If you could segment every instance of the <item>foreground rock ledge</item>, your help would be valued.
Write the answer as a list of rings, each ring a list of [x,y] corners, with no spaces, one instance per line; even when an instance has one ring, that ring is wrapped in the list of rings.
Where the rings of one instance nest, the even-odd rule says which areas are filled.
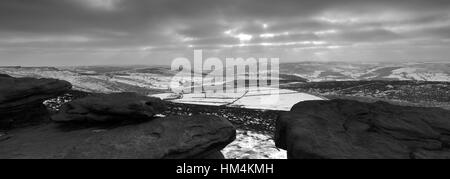
[[[232,124],[225,119],[213,116],[194,116],[190,117],[178,116],[173,117],[159,118],[145,123],[123,126],[111,129],[101,130],[95,128],[72,130],[68,130],[56,124],[44,125],[26,128],[10,131],[11,138],[7,140],[0,142],[0,158],[45,158],[102,159],[131,159],[135,158],[154,159],[204,158],[212,158],[223,157],[219,151],[234,140],[236,136],[236,131]]]
[[[330,101],[310,101],[298,103],[288,112],[281,115],[277,122],[276,139],[276,146],[288,150],[288,158],[294,159],[315,158],[329,159],[350,158],[367,158],[371,159],[392,158],[400,159],[419,158],[450,158],[450,111],[438,108],[427,108],[396,106],[383,102],[371,103],[364,103],[346,100],[334,100]]]
[[[69,91],[72,87],[70,83],[65,81],[53,79],[16,78],[6,75],[0,75],[0,129],[6,129],[23,126],[29,123],[32,123],[50,119],[50,117],[47,110],[43,104],[43,101],[56,97]]]

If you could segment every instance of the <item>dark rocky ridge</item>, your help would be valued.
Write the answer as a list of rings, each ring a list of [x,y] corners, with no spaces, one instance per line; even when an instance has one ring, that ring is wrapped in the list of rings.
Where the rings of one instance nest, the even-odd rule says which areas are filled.
[[[155,115],[161,113],[167,109],[163,101],[159,99],[138,95],[135,93],[115,93],[113,94],[95,94],[82,98],[74,100],[64,105],[60,113],[52,117],[53,120],[57,122],[69,122],[73,121],[80,122],[98,122],[113,121],[128,120],[126,121],[140,120],[153,117]]]
[[[367,103],[345,100],[332,100],[330,101],[309,101],[296,104],[289,112],[281,114],[277,122],[276,146],[288,150],[288,158],[300,159],[305,158],[326,158],[330,159],[343,158],[400,158],[404,159],[415,158],[450,158],[450,111],[438,108],[427,108],[398,106],[383,102]]]
[[[71,89],[71,84],[65,81],[50,79],[17,78],[14,78],[7,75],[2,75],[0,78],[0,129],[5,129],[17,127],[29,124],[30,123],[39,122],[49,120],[50,116],[43,103],[46,100],[56,97],[65,93]]]

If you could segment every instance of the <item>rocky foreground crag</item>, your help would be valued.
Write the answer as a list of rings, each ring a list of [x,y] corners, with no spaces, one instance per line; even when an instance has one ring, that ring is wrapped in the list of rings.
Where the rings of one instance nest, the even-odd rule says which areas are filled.
[[[50,115],[43,104],[43,101],[56,97],[65,93],[71,89],[71,84],[67,82],[59,80],[51,79],[16,78],[6,75],[0,75],[0,129],[8,129],[27,125],[38,122],[50,120]]]
[[[154,116],[167,110],[165,104],[162,100],[130,93],[104,94],[91,94],[64,104],[57,114],[50,117],[50,113],[43,105],[44,100],[58,96],[70,90],[70,83],[62,81],[46,79],[13,78],[2,74],[0,78],[0,107],[2,114],[8,114],[0,119],[2,128],[4,132],[0,132],[0,158],[126,158],[166,159],[205,158],[224,158],[220,151],[236,138],[236,129],[228,120],[220,117],[203,115],[158,117]],[[25,127],[18,124],[26,123],[30,121],[35,121],[34,125]]]
[[[196,158],[201,159],[205,158],[209,159],[224,158],[220,151],[235,139],[235,129],[229,122],[222,118],[207,116],[194,116],[190,117],[174,116],[172,117],[154,119],[146,122],[123,125],[109,126],[75,126],[72,124],[67,124],[63,125],[54,123],[15,130],[10,132],[11,138],[0,142],[0,158],[31,158],[58,159],[62,158],[73,159],[191,159]]]
[[[395,158],[399,159],[450,158],[450,111],[439,108],[427,108],[398,106],[383,102],[367,103],[345,100],[333,100],[329,101],[309,101],[296,104],[289,112],[280,115],[277,122],[276,139],[276,146],[288,150],[288,158],[295,159],[313,158],[326,159],[340,159],[365,158],[374,159]]]

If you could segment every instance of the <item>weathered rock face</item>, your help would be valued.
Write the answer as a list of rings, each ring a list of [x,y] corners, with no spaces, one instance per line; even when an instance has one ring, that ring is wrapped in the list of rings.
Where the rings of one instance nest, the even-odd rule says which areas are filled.
[[[166,110],[166,108],[163,101],[157,98],[143,96],[133,93],[117,93],[113,94],[97,94],[75,100],[64,105],[60,113],[52,117],[53,120],[59,122],[95,122],[118,121],[123,121],[127,120],[129,121],[146,119]]]
[[[298,103],[288,112],[281,115],[278,120],[275,140],[278,147],[288,150],[288,158],[300,159],[307,158],[370,158],[374,159],[383,158],[450,158],[450,111],[438,108],[424,108],[397,106],[382,102],[372,103],[366,103],[344,100],[334,100],[330,101],[310,101]]]
[[[230,122],[223,118],[212,116],[194,116],[190,117],[176,116],[174,117],[160,118],[152,120],[148,122],[134,125],[128,125],[110,129],[100,130],[94,128],[73,130],[62,129],[55,124],[27,128],[9,132],[13,137],[0,143],[0,158],[102,158],[111,159],[115,158],[124,159],[134,158],[153,159],[207,158],[221,158],[223,157],[219,151],[234,140],[236,135],[236,130]]]
[[[23,125],[24,124],[32,122],[41,121],[49,118],[48,112],[43,104],[43,101],[55,97],[64,93],[71,89],[71,84],[68,82],[59,80],[51,79],[18,78],[14,78],[9,76],[0,76],[0,128],[10,128]]]

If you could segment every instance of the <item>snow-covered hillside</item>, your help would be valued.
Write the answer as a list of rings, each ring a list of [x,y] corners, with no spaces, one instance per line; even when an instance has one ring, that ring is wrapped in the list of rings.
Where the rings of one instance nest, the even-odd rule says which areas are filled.
[[[97,92],[106,93],[128,91],[138,92],[144,94],[151,94],[165,92],[171,91],[174,84],[172,80],[179,71],[173,71],[167,67],[157,66],[88,66],[84,67],[0,67],[0,73],[4,73],[17,77],[54,78],[65,80],[73,84],[74,89],[90,92]],[[360,80],[407,80],[430,81],[450,81],[450,63],[395,63],[384,64],[382,63],[350,63],[332,62],[328,63],[314,62],[301,62],[297,63],[292,63],[280,64],[280,72],[279,77],[281,84],[294,83],[301,83],[307,81],[337,81]],[[204,80],[195,78],[194,85],[198,86],[207,85],[210,80],[207,75]],[[246,80],[246,78],[250,78],[250,74],[238,74],[237,80],[241,82]],[[190,83],[174,80],[176,85],[191,85]],[[228,85],[234,81],[227,81]]]
[[[4,73],[16,77],[50,78],[65,80],[69,82],[73,85],[73,89],[89,92],[108,93],[116,92],[133,91],[135,92],[149,90],[166,90],[169,88],[168,84],[172,77],[160,74],[142,73],[138,73],[123,71],[98,72],[93,69],[85,67],[83,69],[74,67],[70,68],[58,68],[36,67],[4,67],[0,69],[0,73]]]
[[[360,64],[358,63],[343,63],[335,62],[331,63],[311,62],[302,62],[298,63],[281,64],[280,68],[281,73],[292,74],[302,77],[314,82],[325,81],[337,81],[360,80],[406,80],[429,81],[450,81],[450,62],[432,63],[369,63]]]

